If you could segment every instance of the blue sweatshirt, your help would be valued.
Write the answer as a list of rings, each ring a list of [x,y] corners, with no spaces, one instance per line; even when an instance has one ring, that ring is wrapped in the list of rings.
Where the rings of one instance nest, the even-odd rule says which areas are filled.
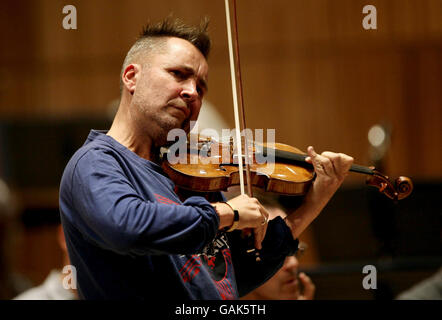
[[[191,196],[182,201],[176,193],[174,184],[157,164],[140,157],[103,132],[92,130],[84,145],[77,151],[66,166],[60,185],[60,212],[71,264],[75,267],[79,294],[82,299],[236,299],[253,289],[269,278],[281,267],[285,257],[295,252],[298,244],[292,237],[289,229],[280,218],[270,221],[266,237],[261,254],[262,261],[256,262],[254,256],[245,253],[247,244],[239,232],[226,233],[218,230],[219,218],[212,205],[202,196]]]

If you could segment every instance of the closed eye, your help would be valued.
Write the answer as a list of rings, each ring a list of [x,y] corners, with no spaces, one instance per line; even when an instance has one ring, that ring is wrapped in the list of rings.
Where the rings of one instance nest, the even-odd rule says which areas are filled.
[[[185,78],[185,74],[182,71],[178,70],[171,70],[170,73],[176,77],[180,79],[184,79]]]
[[[184,69],[183,70],[179,69],[170,69],[169,72],[171,74],[177,79],[180,81],[182,80],[186,80],[188,78],[193,76],[194,75],[194,71],[190,68],[184,67]],[[199,83],[197,87],[198,94],[202,97],[208,90],[208,89],[206,81],[199,79],[201,80],[198,80]]]

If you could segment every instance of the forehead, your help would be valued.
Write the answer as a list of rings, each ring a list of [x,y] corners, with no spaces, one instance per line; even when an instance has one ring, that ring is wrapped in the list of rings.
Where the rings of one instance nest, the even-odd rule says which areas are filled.
[[[186,40],[178,38],[171,37],[166,39],[164,44],[159,52],[153,55],[152,62],[156,62],[166,67],[183,67],[194,70],[195,74],[204,79],[206,79],[208,75],[208,64],[205,58],[199,50],[192,44]]]

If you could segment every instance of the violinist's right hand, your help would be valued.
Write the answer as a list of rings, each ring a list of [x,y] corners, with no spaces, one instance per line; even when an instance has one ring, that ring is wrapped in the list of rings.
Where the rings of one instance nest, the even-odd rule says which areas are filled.
[[[216,210],[220,217],[220,224],[219,229],[227,228],[231,226],[233,223],[234,214],[232,208],[239,211],[239,220],[236,229],[242,229],[249,228],[253,229],[255,246],[258,250],[262,248],[261,244],[265,236],[269,214],[267,210],[262,206],[256,198],[252,198],[246,195],[240,195],[228,201],[228,204],[222,202],[213,204],[215,206]]]

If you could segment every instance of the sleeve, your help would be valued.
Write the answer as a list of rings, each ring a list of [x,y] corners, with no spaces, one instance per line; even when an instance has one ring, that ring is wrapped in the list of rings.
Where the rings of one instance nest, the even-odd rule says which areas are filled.
[[[232,246],[232,260],[234,265],[235,275],[237,281],[239,296],[243,296],[253,290],[272,277],[282,266],[286,257],[293,254],[297,251],[299,242],[298,239],[293,239],[292,235],[289,228],[281,217],[277,217],[269,221],[266,236],[262,244],[262,248],[260,251],[260,257],[261,261],[257,261],[254,254],[247,253],[248,245],[249,240],[243,238],[240,230],[234,231],[229,235]]]
[[[140,197],[112,155],[108,154],[97,156],[92,152],[87,152],[77,163],[72,175],[71,188],[72,205],[80,221],[76,225],[86,239],[103,248],[125,254],[192,254],[200,252],[215,236],[219,225],[219,219],[214,209],[207,200],[201,197],[192,197],[188,199],[181,205],[152,202],[146,201]]]

